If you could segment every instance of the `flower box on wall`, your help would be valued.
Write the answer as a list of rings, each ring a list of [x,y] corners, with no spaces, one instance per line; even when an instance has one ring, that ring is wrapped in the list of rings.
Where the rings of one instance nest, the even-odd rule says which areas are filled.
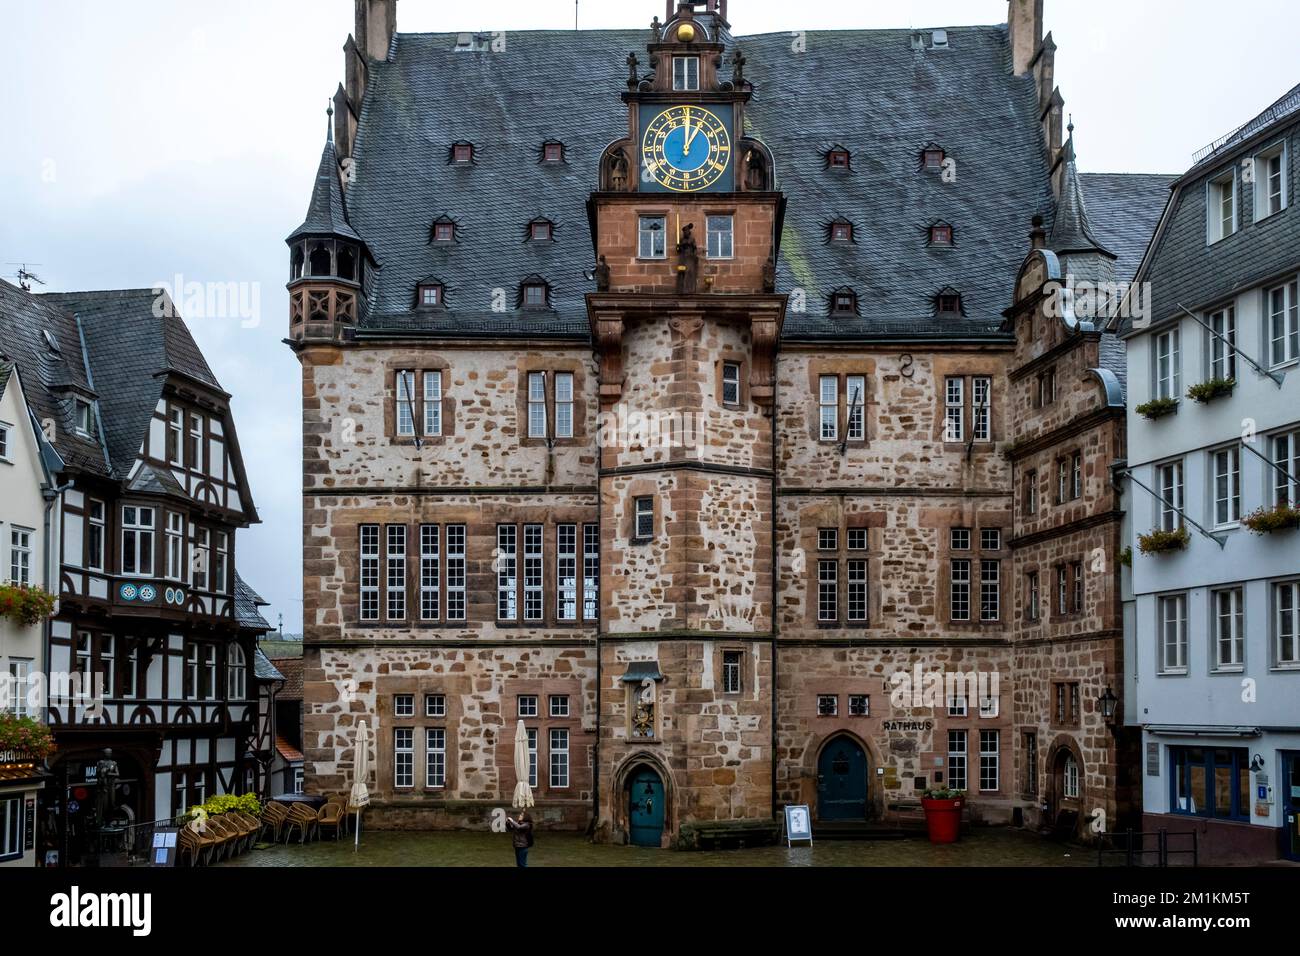
[[[1241,522],[1253,532],[1259,534],[1266,534],[1278,531],[1289,530],[1300,527],[1300,507],[1290,505],[1284,502],[1271,509],[1261,508],[1243,517]]]
[[[0,617],[7,618],[22,626],[33,626],[47,619],[53,612],[55,604],[55,597],[39,587],[6,583],[0,585]]]
[[[1146,555],[1167,553],[1186,550],[1190,542],[1190,534],[1184,526],[1172,531],[1160,529],[1155,529],[1145,534],[1138,534],[1138,540],[1139,550]]]
[[[1205,404],[1219,397],[1231,395],[1235,387],[1235,379],[1228,379],[1215,378],[1190,386],[1187,392],[1187,397],[1201,404]]]
[[[1179,404],[1177,399],[1171,398],[1156,398],[1135,407],[1135,412],[1150,420],[1155,420],[1176,412]]]

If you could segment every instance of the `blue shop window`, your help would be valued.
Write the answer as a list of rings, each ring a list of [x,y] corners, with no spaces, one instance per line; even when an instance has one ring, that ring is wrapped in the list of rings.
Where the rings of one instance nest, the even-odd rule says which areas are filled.
[[[1170,747],[1171,783],[1171,812],[1175,813],[1245,821],[1249,820],[1249,793],[1248,750],[1243,748],[1202,748]]]

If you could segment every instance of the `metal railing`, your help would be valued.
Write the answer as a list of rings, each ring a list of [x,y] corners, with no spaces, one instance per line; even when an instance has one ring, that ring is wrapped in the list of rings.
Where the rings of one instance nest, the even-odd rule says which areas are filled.
[[[1123,857],[1122,863],[1114,864],[1129,867],[1147,866],[1166,867],[1170,865],[1170,857],[1190,856],[1192,868],[1198,866],[1198,835],[1195,830],[1171,832],[1163,828],[1153,832],[1140,832],[1130,829],[1112,834],[1109,840],[1099,840],[1097,846],[1097,866],[1105,866],[1107,858]],[[1190,837],[1190,846],[1183,842]]]
[[[1193,167],[1235,140],[1245,138],[1256,131],[1264,128],[1279,119],[1300,108],[1300,87],[1285,95],[1257,116],[1193,153]]]
[[[146,865],[149,861],[154,832],[157,827],[169,827],[173,825],[172,820],[159,820],[124,826],[114,826],[92,831],[87,834],[86,855],[97,859],[100,867],[112,867]]]

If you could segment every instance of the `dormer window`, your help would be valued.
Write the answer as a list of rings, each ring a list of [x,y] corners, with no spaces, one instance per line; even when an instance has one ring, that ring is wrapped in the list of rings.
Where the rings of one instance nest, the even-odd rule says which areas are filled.
[[[1207,184],[1208,240],[1212,243],[1232,235],[1236,230],[1238,221],[1235,170],[1230,168],[1227,172]]]
[[[75,427],[77,434],[83,437],[90,437],[92,430],[92,407],[89,402],[81,399],[75,399]]]
[[[830,222],[829,229],[829,241],[834,242],[853,242],[854,238],[853,231],[853,224],[846,220],[841,219]]]
[[[678,91],[698,91],[700,87],[700,62],[698,56],[675,56],[673,60],[673,90]]]
[[[61,355],[61,350],[56,339],[48,329],[42,329],[42,335],[47,348],[53,355]]]
[[[851,288],[841,288],[832,293],[831,300],[831,314],[835,316],[852,316],[858,314],[856,293]]]
[[[935,309],[937,314],[941,316],[960,316],[962,312],[962,299],[960,293],[951,289],[945,289],[937,294],[935,298]]]
[[[538,218],[530,221],[528,236],[531,241],[550,241],[554,239],[554,223],[548,219],[542,218]]]
[[[521,284],[520,295],[520,304],[523,309],[544,309],[549,307],[549,285],[542,277],[534,276],[527,279]]]
[[[841,147],[837,146],[830,149],[826,155],[827,167],[833,169],[849,169],[851,158],[849,151]]]
[[[565,149],[563,144],[557,141],[548,141],[542,145],[542,154],[541,158],[543,163],[563,163],[565,156]]]
[[[945,223],[939,223],[929,226],[929,244],[935,246],[951,246],[953,243],[953,230],[951,226]]]
[[[456,223],[448,217],[444,216],[436,220],[433,224],[431,232],[431,239],[435,242],[454,242],[456,239]]]
[[[474,160],[474,147],[472,143],[466,142],[457,142],[451,146],[451,162],[455,164],[472,164]]]
[[[432,282],[423,282],[417,288],[417,308],[438,308],[444,306],[445,294],[445,288],[442,283]]]
[[[923,150],[922,159],[924,168],[932,170],[937,170],[942,168],[946,156],[944,148],[934,145],[930,145]]]

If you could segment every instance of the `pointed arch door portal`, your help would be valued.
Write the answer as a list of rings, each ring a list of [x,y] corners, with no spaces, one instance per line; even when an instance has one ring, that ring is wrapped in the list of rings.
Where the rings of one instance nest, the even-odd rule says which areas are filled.
[[[819,820],[865,820],[867,813],[868,781],[868,761],[864,750],[858,742],[847,736],[837,736],[825,745],[819,757],[817,781]]]
[[[647,766],[643,766],[634,771],[629,779],[627,787],[629,830],[630,841],[634,846],[661,847],[665,821],[665,789],[663,781],[655,770]]]

